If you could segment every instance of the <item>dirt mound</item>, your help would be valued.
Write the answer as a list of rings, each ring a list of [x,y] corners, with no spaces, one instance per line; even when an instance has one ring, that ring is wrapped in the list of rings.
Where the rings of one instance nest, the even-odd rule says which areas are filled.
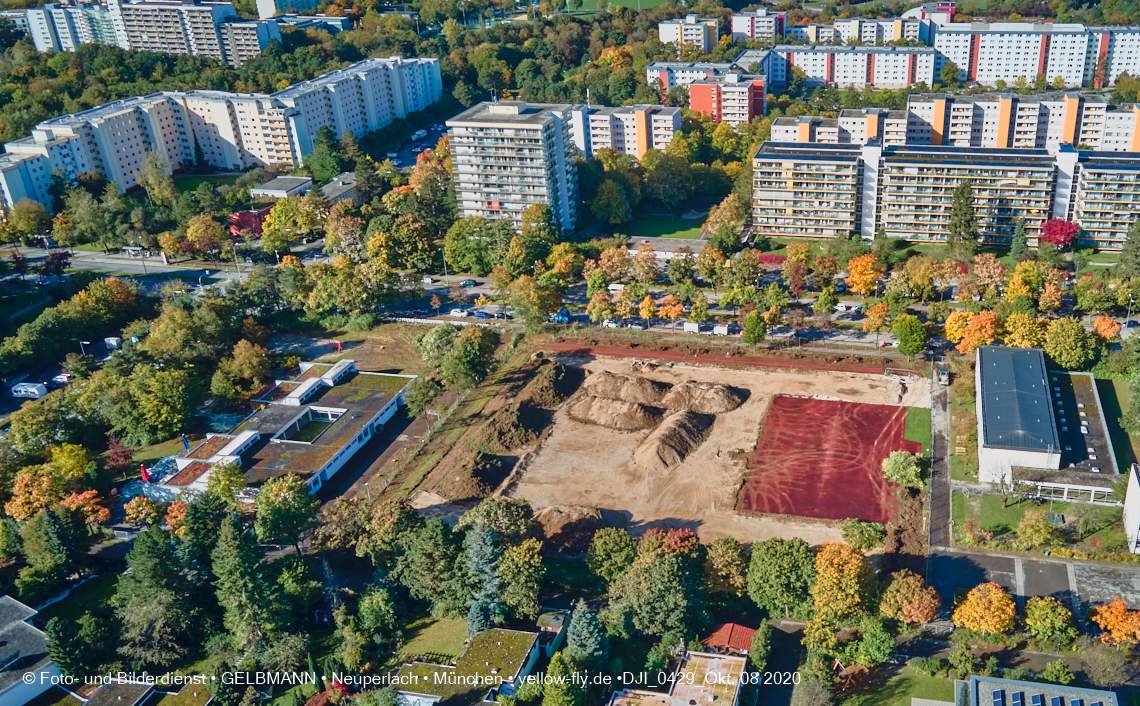
[[[678,465],[706,439],[715,419],[714,417],[685,410],[670,415],[658,428],[654,430],[634,452],[634,457],[639,466],[654,475],[663,475]]]
[[[642,404],[618,400],[607,399],[587,394],[582,396],[570,406],[567,412],[571,418],[577,421],[601,426],[620,431],[638,431],[651,428],[659,422],[662,415],[662,410]]]
[[[474,442],[468,442],[472,450],[490,454],[506,454],[517,448],[533,442],[538,436],[536,429],[540,425],[536,424],[532,414],[533,409],[528,402],[503,409],[496,413],[485,426],[479,439]]]
[[[668,409],[682,409],[701,414],[716,414],[734,410],[742,404],[743,400],[725,385],[694,381],[689,380],[676,385],[665,395],[660,404]]]
[[[576,368],[569,369],[560,363],[545,360],[540,362],[532,380],[520,394],[518,398],[520,402],[529,401],[538,407],[554,409],[575,392],[582,381],[583,371]]]
[[[561,555],[581,555],[587,552],[595,532],[606,526],[600,511],[596,508],[574,505],[559,505],[546,507],[536,511],[534,517],[541,526],[545,537],[543,544],[544,552]]]
[[[617,400],[644,405],[658,405],[671,386],[667,383],[653,381],[645,378],[611,373],[607,371],[600,371],[588,377],[582,387],[586,394],[611,400]]]
[[[501,481],[504,475],[502,461],[495,456],[475,451],[471,456],[464,459],[459,467],[453,470],[433,491],[452,502],[481,499],[489,496]]]

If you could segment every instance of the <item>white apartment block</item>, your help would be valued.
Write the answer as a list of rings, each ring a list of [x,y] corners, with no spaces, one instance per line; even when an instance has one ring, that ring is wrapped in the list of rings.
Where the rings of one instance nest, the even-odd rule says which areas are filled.
[[[856,110],[848,109],[840,111],[838,118],[824,118],[817,116],[782,117],[772,122],[771,141],[823,144],[840,144],[863,145],[878,138],[884,146],[907,144],[908,111],[869,108]]]
[[[655,81],[659,82],[663,89],[669,90],[678,86],[687,86],[695,81],[739,71],[735,63],[711,62],[684,62],[658,61],[649,63],[646,70],[647,85],[652,87]]]
[[[631,105],[618,107],[589,108],[571,111],[571,133],[573,142],[581,155],[588,158],[596,154],[600,149],[612,149],[619,153],[633,156],[640,160],[651,149],[663,151],[673,139],[674,134],[682,129],[682,112],[681,108],[656,105]]]
[[[33,42],[39,51],[73,51],[84,43],[114,44],[128,50],[208,56],[237,67],[262,51],[272,39],[280,40],[280,29],[275,21],[240,19],[232,3],[195,0],[148,0],[132,3],[119,0],[108,0],[108,4],[82,3],[73,5],[47,4],[42,7],[27,10],[26,20]]]
[[[202,90],[164,92],[122,100],[39,123],[29,137],[7,143],[0,161],[0,208],[7,210],[23,197],[50,204],[46,190],[52,170],[59,169],[69,176],[97,169],[124,191],[137,186],[136,172],[148,152],[157,151],[174,171],[194,162],[196,141],[209,167],[237,171],[258,165],[284,164],[291,167],[302,163],[320,126],[327,125],[339,135],[348,130],[359,136],[387,125],[394,119],[425,108],[443,96],[438,58],[406,60],[398,57],[369,59],[271,95]]]
[[[833,43],[836,39],[836,29],[834,25],[824,25],[816,23],[805,25],[797,25],[785,28],[785,37],[790,40],[799,41],[805,41],[811,43]]]
[[[794,67],[803,70],[809,86],[843,87],[906,88],[921,82],[930,87],[935,80],[936,64],[935,49],[928,47],[816,45],[790,45],[782,44],[772,48],[768,61],[767,77],[773,85],[785,85],[790,80]]]
[[[836,20],[833,25],[832,40],[846,45],[857,41],[865,44],[888,43],[900,40],[920,41],[925,42],[932,36],[933,24],[928,20],[895,18],[891,19],[873,19],[853,18],[844,20]]]
[[[558,227],[565,231],[573,231],[579,206],[577,172],[573,159],[576,153],[571,126],[575,118],[571,113],[584,111],[586,107],[567,104],[530,104],[520,101],[505,101],[496,103],[485,102],[475,105],[446,122],[450,134],[453,166],[452,177],[461,216],[477,216],[495,220],[508,220],[517,228],[521,227],[524,212],[533,204],[548,204]]]
[[[1043,150],[932,146],[885,146],[877,139],[861,145],[765,142],[754,156],[753,230],[764,236],[830,238],[856,234],[871,241],[880,230],[888,237],[915,242],[945,242],[955,187],[967,179],[971,182],[979,230],[986,244],[1009,244],[1017,219],[1025,222],[1031,246],[1035,244],[1044,223],[1051,218],[1068,218],[1079,225],[1078,246],[1119,250],[1132,224],[1140,201],[1140,155],[1079,152],[1066,144],[1054,155]]]
[[[19,30],[28,33],[30,29],[27,18],[27,10],[0,10],[0,16],[13,22]]]
[[[786,13],[770,11],[766,8],[762,7],[754,11],[736,13],[731,17],[732,39],[773,40],[784,35],[786,18]]]
[[[258,11],[259,18],[264,19],[269,19],[279,14],[284,14],[289,12],[298,13],[303,11],[316,9],[320,4],[319,0],[257,0],[256,4]]]
[[[672,43],[677,45],[679,50],[682,46],[690,46],[699,50],[703,53],[708,53],[719,42],[719,27],[718,20],[714,18],[700,18],[695,14],[689,14],[684,17],[660,22],[658,28],[660,41],[667,44]]]

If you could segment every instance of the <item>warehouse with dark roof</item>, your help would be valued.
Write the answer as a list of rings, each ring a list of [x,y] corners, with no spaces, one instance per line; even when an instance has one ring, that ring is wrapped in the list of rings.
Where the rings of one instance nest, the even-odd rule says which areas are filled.
[[[995,483],[1012,483],[1012,468],[1017,467],[1058,470],[1061,462],[1061,448],[1042,350],[991,346],[978,347],[975,372],[978,439],[979,481]]]

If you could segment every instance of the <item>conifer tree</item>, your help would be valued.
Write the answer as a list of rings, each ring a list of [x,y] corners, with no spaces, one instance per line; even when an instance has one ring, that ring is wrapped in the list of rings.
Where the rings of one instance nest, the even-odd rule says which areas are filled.
[[[77,625],[67,618],[55,617],[47,622],[45,629],[45,634],[47,638],[47,647],[49,655],[65,676],[76,678],[81,678],[89,670],[83,655],[87,653],[79,636]]]
[[[406,553],[399,557],[394,575],[409,591],[414,598],[430,601],[432,614],[437,617],[462,617],[469,607],[471,595],[466,577],[466,562],[457,536],[443,520],[437,518],[428,522],[418,534]]]
[[[579,599],[576,604],[567,631],[566,652],[578,663],[584,665],[595,665],[605,660],[608,655],[608,639],[596,615],[589,609],[584,600]]]
[[[1120,253],[1117,266],[1116,275],[1121,278],[1128,278],[1140,276],[1140,219],[1137,219],[1130,228],[1125,242]]]
[[[967,179],[959,183],[953,194],[948,229],[947,243],[954,258],[960,261],[969,261],[976,251],[979,234],[974,204],[974,197],[971,180]]]
[[[222,522],[217,545],[212,554],[213,572],[217,579],[215,583],[218,600],[224,610],[224,625],[229,632],[236,648],[242,649],[261,640],[272,626],[268,611],[270,606],[269,588],[264,576],[264,565],[250,533],[231,515]]]
[[[1027,235],[1025,223],[1023,218],[1018,218],[1015,224],[1014,232],[1011,243],[1010,256],[1016,261],[1022,260],[1028,253]]]
[[[467,569],[473,576],[476,586],[474,593],[474,600],[468,612],[468,636],[473,636],[478,632],[502,621],[505,611],[505,606],[502,599],[502,582],[498,572],[498,568],[501,552],[494,530],[481,523],[476,523],[469,528],[465,540],[465,557]]]

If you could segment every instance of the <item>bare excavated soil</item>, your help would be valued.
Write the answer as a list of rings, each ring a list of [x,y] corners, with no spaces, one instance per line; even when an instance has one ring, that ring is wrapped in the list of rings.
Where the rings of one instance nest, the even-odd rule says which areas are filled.
[[[580,394],[554,412],[552,424],[525,463],[496,492],[527,500],[535,509],[571,505],[598,509],[608,525],[627,527],[635,534],[656,526],[693,528],[707,542],[730,535],[746,543],[776,537],[801,537],[813,544],[841,539],[836,524],[806,518],[738,515],[734,510],[770,401],[778,394],[802,395],[815,398],[897,406],[929,406],[929,383],[924,378],[906,387],[877,374],[812,370],[786,370],[760,366],[748,368],[677,363],[638,375],[673,388],[688,383],[725,386],[741,402],[737,408],[717,413],[710,427],[701,432],[690,426],[676,430],[681,446],[692,446],[694,438],[705,437],[675,465],[670,450],[654,451],[658,458],[648,469],[638,462],[637,451],[652,435],[661,432],[665,420],[653,430],[623,431],[573,419],[568,409],[589,390],[589,380],[602,372],[630,376],[629,359],[602,357],[595,351],[583,356],[563,355],[557,359],[569,367],[590,372]],[[805,429],[804,434],[827,434],[827,429]]]

